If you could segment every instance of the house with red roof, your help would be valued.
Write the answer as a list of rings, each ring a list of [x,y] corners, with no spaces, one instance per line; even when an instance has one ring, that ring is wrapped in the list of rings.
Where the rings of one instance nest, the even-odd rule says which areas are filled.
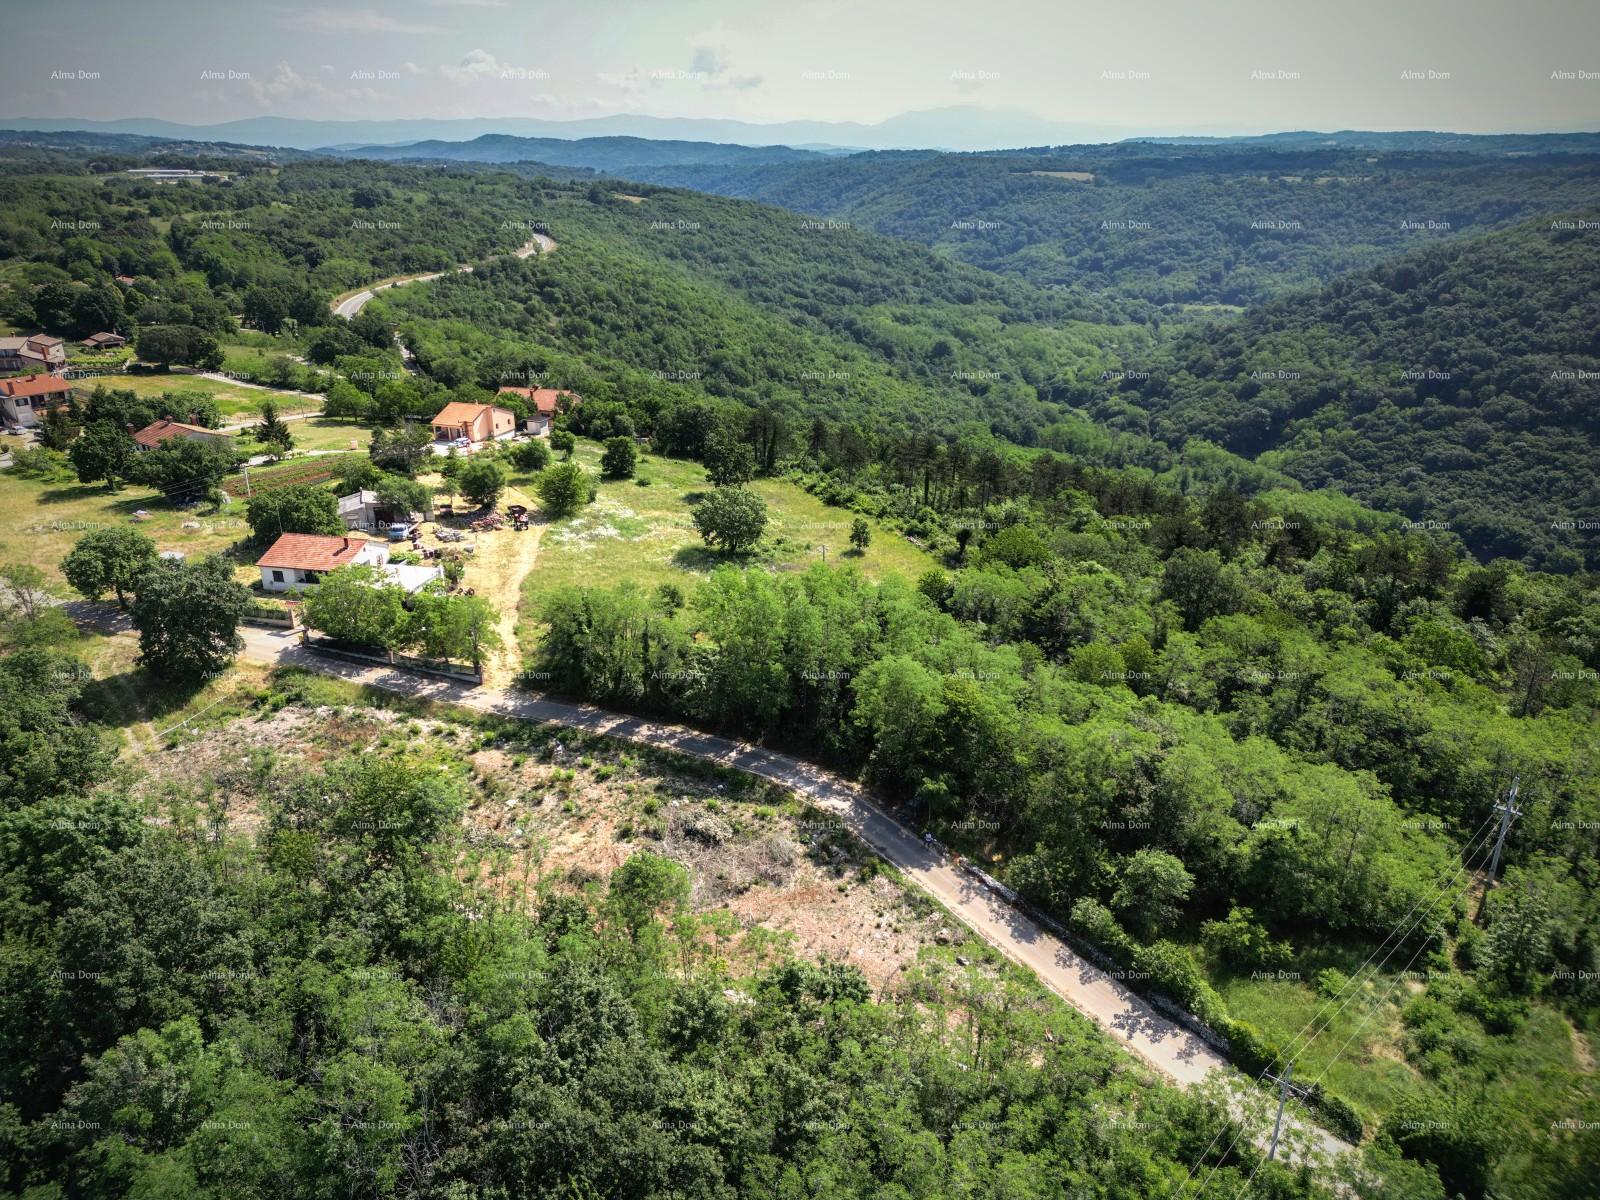
[[[287,533],[280,536],[258,561],[263,589],[270,592],[284,592],[304,589],[317,583],[330,571],[353,564],[368,564],[381,567],[389,562],[390,550],[388,544],[356,536],[333,536]]]
[[[430,422],[435,440],[452,441],[462,437],[474,444],[511,436],[515,431],[515,415],[510,410],[491,405],[449,402]]]
[[[567,401],[566,407],[570,408],[581,402],[581,398],[577,393],[564,389],[503,386],[498,389],[500,395],[515,395],[526,401],[529,413],[526,423],[527,431],[537,436],[548,436],[553,418],[562,407],[563,398]]]
[[[390,545],[355,535],[331,536],[288,533],[280,536],[258,561],[263,589],[270,592],[300,591],[317,584],[329,572],[345,566],[368,565],[378,568],[384,585],[401,587],[406,593],[414,593],[429,584],[444,578],[442,567],[437,564],[394,563],[390,561]]]
[[[192,424],[183,423],[162,418],[131,434],[141,452],[156,449],[167,442],[180,438],[216,442],[225,442],[229,440],[229,435]]]
[[[47,374],[37,374],[0,380],[0,419],[7,425],[26,428],[38,425],[47,409],[70,402],[71,383],[63,377]]]

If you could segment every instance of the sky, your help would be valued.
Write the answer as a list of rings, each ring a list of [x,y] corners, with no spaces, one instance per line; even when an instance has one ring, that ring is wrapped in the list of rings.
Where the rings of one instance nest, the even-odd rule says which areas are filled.
[[[0,0],[9,11],[7,68],[0,76],[0,117],[160,118],[200,125],[263,115],[325,119],[494,117],[580,118],[625,113],[772,123],[793,120],[877,122],[903,113],[958,105],[1019,112],[1106,132],[1251,133],[1290,129],[1441,129],[1462,132],[1574,131],[1600,129],[1600,4],[1593,0],[1341,0],[1337,3],[1272,0],[897,0],[585,0],[555,4],[520,0],[373,0],[342,5],[264,0],[143,0],[133,5],[97,0]]]

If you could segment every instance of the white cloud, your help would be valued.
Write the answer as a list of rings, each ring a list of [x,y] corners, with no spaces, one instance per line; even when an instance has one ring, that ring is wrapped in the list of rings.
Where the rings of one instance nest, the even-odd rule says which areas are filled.
[[[464,55],[458,64],[453,66],[448,65],[440,67],[440,74],[446,78],[460,82],[471,82],[482,79],[498,78],[504,68],[494,54],[481,48],[475,48]]]
[[[282,22],[289,28],[322,34],[363,33],[440,34],[448,31],[439,27],[411,22],[384,15],[372,8],[358,9],[313,8],[291,11]]]
[[[763,76],[736,72],[733,63],[733,54],[722,39],[726,37],[726,31],[718,28],[690,39],[692,51],[688,76],[711,90],[745,91],[760,87],[763,82]]]
[[[271,79],[263,81],[252,79],[251,90],[259,103],[269,104],[314,92],[322,92],[326,90],[321,84],[306,79],[285,62],[279,62]]]
[[[392,95],[385,95],[381,90],[363,86],[332,87],[320,77],[302,75],[286,62],[279,62],[268,80],[252,79],[249,87],[257,103],[263,107],[277,111],[291,111],[297,103],[323,109],[361,103],[385,104],[392,103]]]

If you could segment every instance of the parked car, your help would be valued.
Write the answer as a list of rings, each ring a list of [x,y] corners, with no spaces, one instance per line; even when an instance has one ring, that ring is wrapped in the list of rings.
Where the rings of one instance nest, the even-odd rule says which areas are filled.
[[[386,532],[390,541],[403,541],[412,535],[416,527],[409,522],[396,522],[389,525]]]
[[[472,444],[469,438],[463,436],[455,438],[452,444],[456,447],[469,450]]]

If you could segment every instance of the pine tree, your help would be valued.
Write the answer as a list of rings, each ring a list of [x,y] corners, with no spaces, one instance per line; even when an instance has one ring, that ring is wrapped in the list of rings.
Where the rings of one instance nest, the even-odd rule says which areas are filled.
[[[287,426],[279,417],[276,403],[269,399],[263,402],[261,410],[262,419],[255,431],[256,439],[276,456],[281,457],[293,448],[293,437]]]

